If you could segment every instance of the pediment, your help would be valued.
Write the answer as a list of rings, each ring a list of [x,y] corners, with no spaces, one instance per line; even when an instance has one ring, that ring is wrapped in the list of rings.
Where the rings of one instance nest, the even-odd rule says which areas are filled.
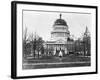
[[[57,43],[65,43],[65,41],[61,39],[60,39],[55,42]]]

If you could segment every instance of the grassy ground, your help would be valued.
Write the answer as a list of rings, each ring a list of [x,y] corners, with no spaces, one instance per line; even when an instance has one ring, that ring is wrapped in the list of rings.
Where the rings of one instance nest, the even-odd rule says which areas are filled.
[[[61,57],[49,57],[51,56],[38,58],[33,59],[35,58],[29,59],[27,59],[23,60],[23,69],[33,69],[48,68],[52,68],[67,67],[75,67],[86,66],[90,66],[91,65],[90,62],[90,57],[82,56],[68,55],[69,56]]]

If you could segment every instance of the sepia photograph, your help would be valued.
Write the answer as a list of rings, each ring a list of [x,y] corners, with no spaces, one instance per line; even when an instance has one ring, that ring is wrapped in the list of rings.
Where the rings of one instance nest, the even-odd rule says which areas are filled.
[[[11,9],[12,9],[12,18],[11,16],[12,24],[12,34],[11,32],[12,38],[12,43],[11,68],[11,74],[13,79],[24,78],[46,77],[57,76],[77,75],[84,74],[96,74],[97,72],[97,6],[79,5],[60,4],[48,3],[28,2],[13,1]]]

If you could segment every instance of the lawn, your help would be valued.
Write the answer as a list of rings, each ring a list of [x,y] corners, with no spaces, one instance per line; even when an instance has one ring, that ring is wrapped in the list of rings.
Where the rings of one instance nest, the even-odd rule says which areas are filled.
[[[51,56],[38,58],[24,59],[23,62],[23,69],[32,69],[47,68],[52,68],[67,67],[75,67],[86,66],[90,66],[91,65],[90,62],[90,57],[82,56],[78,56],[72,55],[68,56],[70,55],[63,57],[55,57],[57,56],[49,57]]]

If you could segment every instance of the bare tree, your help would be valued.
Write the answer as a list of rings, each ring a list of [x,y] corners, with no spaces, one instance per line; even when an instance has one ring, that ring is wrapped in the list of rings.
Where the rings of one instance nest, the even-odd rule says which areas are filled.
[[[38,36],[38,39],[35,40],[37,40],[36,43],[36,47],[38,54],[38,58],[39,56],[39,52],[42,52],[43,48],[43,44],[44,42],[42,38]]]
[[[24,34],[23,39],[26,40],[27,40],[27,28],[25,26],[25,29],[23,33]]]
[[[31,48],[31,53],[34,58],[35,56],[35,52],[36,48],[35,50],[36,45],[35,47],[36,42],[35,44],[34,34],[32,32],[29,36],[29,38],[28,38],[30,42]]]
[[[28,42],[28,32],[27,34],[28,29],[26,27],[25,30],[23,32],[23,56],[25,57],[30,54],[30,44]]]

